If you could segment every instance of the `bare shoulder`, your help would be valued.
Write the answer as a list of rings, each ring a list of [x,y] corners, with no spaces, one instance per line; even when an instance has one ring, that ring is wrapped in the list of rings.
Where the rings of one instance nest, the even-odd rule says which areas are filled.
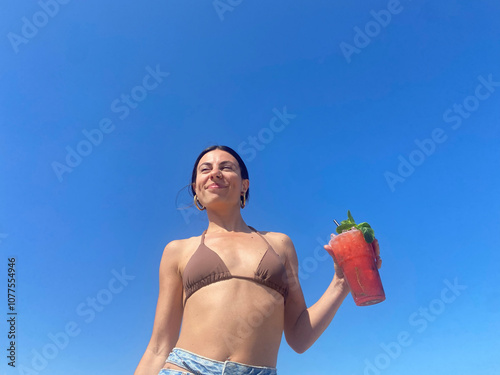
[[[190,238],[174,240],[170,242],[165,246],[162,257],[162,263],[168,263],[172,266],[175,266],[181,273],[187,261],[196,249],[200,242],[201,236],[190,237]]]
[[[279,255],[283,256],[287,259],[295,254],[295,249],[292,241],[289,236],[283,233],[277,232],[268,232],[264,231],[260,233],[265,236],[266,240],[270,243],[273,248]]]
[[[189,237],[191,238],[172,240],[166,245],[164,249],[164,254],[167,254],[171,256],[181,255],[185,251],[193,247],[193,245],[199,243],[201,236]]]

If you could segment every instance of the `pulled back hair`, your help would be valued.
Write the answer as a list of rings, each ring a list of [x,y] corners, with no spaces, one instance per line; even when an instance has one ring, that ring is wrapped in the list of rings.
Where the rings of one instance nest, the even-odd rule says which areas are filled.
[[[226,152],[232,155],[237,161],[239,165],[240,170],[242,179],[249,179],[249,176],[247,168],[244,162],[237,152],[231,148],[227,146],[219,145],[214,145],[207,148],[200,153],[195,162],[192,173],[191,181],[190,190],[194,197],[195,193],[193,186],[196,180],[197,174],[197,167],[202,157],[207,153],[214,150],[221,150]],[[249,188],[245,194],[245,199],[248,200],[249,198]]]

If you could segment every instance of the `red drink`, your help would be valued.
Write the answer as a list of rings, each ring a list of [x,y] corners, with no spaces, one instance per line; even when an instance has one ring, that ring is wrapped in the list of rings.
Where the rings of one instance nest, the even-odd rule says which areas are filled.
[[[371,244],[366,242],[362,232],[357,229],[353,229],[331,238],[330,242],[336,262],[343,272],[350,289],[356,305],[363,306],[379,303],[385,300],[385,295],[377,267],[374,250]]]

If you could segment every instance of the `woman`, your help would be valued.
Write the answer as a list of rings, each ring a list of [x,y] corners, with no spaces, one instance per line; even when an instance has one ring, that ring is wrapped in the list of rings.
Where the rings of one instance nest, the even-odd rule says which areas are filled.
[[[243,161],[235,151],[225,146],[210,146],[199,155],[194,166],[191,186],[196,207],[207,212],[209,224],[201,236],[170,242],[165,248],[160,265],[160,288],[152,335],[146,350],[136,370],[135,375],[227,374],[276,375],[277,355],[283,331],[287,342],[296,352],[303,353],[314,343],[330,323],[350,289],[336,265],[333,280],[321,298],[312,306],[307,308],[298,278],[298,260],[293,244],[289,237],[281,233],[259,232],[245,223],[240,212],[245,206],[249,192],[248,172]],[[325,248],[331,255],[331,248],[326,244]]]

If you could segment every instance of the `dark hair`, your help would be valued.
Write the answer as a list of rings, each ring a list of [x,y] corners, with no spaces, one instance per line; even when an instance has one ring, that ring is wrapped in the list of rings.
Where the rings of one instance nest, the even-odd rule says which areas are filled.
[[[219,145],[214,145],[207,148],[200,153],[195,162],[192,173],[191,181],[190,190],[194,197],[195,193],[193,186],[196,180],[197,174],[197,167],[199,162],[204,155],[209,152],[215,150],[221,150],[226,152],[232,155],[237,161],[239,165],[242,179],[249,179],[249,176],[247,168],[244,162],[237,152],[231,148],[227,146]],[[245,194],[245,199],[248,200],[249,198],[249,188]]]

